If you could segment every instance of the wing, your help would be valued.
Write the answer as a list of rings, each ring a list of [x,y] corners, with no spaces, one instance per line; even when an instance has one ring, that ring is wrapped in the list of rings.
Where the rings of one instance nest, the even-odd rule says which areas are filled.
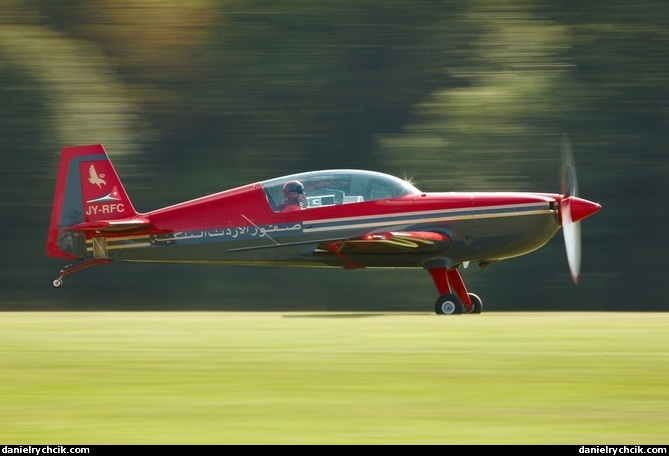
[[[436,252],[446,249],[451,243],[451,238],[445,233],[438,231],[391,231],[370,233],[357,237],[320,243],[317,250],[328,251],[337,255],[345,261],[344,269],[356,269],[364,267],[351,258],[350,255],[362,254],[366,255],[396,253],[419,253]]]
[[[446,249],[451,243],[451,239],[446,233],[435,231],[391,231],[387,232],[370,233],[357,237],[322,243],[317,248],[339,254],[364,253],[417,253],[434,252]]]
[[[336,238],[317,240],[310,240],[286,243],[275,242],[257,246],[226,249],[230,252],[258,250],[289,246],[317,244],[316,251],[328,251],[340,255],[354,253],[414,253],[437,252],[448,248],[452,242],[449,235],[440,231],[393,231],[391,232],[375,232],[356,237],[342,239]]]

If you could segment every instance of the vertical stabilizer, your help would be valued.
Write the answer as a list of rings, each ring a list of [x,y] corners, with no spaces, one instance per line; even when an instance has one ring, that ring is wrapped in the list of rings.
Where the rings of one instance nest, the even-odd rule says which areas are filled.
[[[134,217],[136,213],[118,176],[102,145],[98,144],[62,148],[47,242],[47,252],[49,256],[70,259],[80,259],[85,257],[85,233],[72,227],[92,222],[109,221]]]

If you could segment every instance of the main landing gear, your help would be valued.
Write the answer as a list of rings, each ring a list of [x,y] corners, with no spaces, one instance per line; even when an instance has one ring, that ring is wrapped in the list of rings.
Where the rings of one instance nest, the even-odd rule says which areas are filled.
[[[440,294],[439,298],[435,301],[435,313],[441,315],[446,315],[467,313],[480,314],[483,308],[482,300],[476,295],[472,293],[468,293],[460,274],[457,269],[449,270],[445,267],[428,268],[428,270]]]
[[[88,260],[81,264],[74,266],[71,264],[66,265],[62,270],[61,268],[59,277],[55,278],[52,283],[53,287],[58,288],[63,285],[63,277],[68,274],[99,264],[109,263],[113,260],[103,259],[96,259],[92,260]]]

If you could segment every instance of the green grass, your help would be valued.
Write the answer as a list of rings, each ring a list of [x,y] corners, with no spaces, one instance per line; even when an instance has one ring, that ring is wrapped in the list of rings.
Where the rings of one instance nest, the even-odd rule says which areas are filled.
[[[445,316],[399,313],[308,313],[149,312],[27,313],[0,313],[0,443],[9,444],[667,444],[669,424],[669,313],[484,313],[480,315]]]

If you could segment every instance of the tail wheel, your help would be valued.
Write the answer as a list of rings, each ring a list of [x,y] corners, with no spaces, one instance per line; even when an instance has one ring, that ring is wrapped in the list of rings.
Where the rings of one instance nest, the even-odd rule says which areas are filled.
[[[454,294],[445,294],[440,296],[437,300],[435,304],[435,313],[441,315],[462,314],[464,311],[464,305],[458,296]]]

